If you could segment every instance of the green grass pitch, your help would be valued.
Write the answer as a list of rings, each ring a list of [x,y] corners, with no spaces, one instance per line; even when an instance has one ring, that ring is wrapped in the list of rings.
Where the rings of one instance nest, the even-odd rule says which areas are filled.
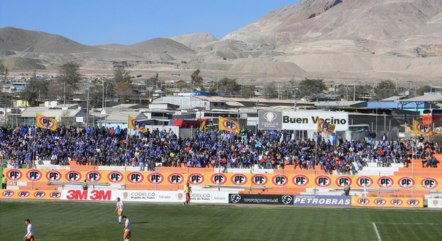
[[[272,241],[292,241],[296,240],[305,241],[321,240],[328,241],[371,241],[442,240],[442,211],[436,210],[422,210],[364,209],[354,208],[344,209],[247,206],[240,207],[232,206],[197,206],[161,205],[126,203],[125,210],[132,222],[133,236],[130,241]],[[122,233],[123,225],[118,225],[114,203],[34,202],[0,202],[0,241],[15,241],[22,240],[25,233],[24,219],[29,217],[34,225],[37,241],[112,241],[122,240]]]

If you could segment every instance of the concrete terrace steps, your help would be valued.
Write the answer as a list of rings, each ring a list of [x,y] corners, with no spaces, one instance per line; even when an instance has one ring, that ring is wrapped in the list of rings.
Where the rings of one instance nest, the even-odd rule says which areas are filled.
[[[390,167],[378,167],[377,163],[371,162],[367,164],[369,166],[363,167],[364,168],[355,175],[357,176],[392,176],[404,165],[401,163],[392,163]],[[334,171],[333,175],[337,175],[339,174],[335,171]]]

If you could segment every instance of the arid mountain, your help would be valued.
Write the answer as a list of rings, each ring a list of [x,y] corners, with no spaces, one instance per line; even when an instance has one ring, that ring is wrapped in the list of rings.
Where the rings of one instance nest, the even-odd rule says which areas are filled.
[[[195,33],[193,34],[188,34],[175,36],[170,38],[171,39],[175,41],[183,44],[193,49],[197,50],[201,48],[206,46],[208,44],[219,40],[213,35],[209,33]]]

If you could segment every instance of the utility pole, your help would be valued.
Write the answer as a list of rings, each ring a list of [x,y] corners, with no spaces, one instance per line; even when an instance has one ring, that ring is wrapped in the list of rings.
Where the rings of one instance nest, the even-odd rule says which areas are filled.
[[[87,99],[87,106],[86,121],[86,126],[89,126],[89,105],[90,89],[90,82],[88,86]]]

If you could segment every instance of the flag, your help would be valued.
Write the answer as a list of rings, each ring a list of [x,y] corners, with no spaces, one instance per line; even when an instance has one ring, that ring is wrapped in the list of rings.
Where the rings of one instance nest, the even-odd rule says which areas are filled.
[[[319,133],[334,134],[335,132],[335,125],[328,123],[323,119],[321,118],[319,118],[317,124],[317,132]]]
[[[417,135],[432,136],[433,134],[432,128],[428,125],[424,125],[420,122],[415,120],[413,120],[413,133]]]
[[[54,131],[56,131],[58,127],[58,121],[54,118],[50,118],[40,114],[37,114],[36,117],[36,126],[40,128],[47,129]]]
[[[225,118],[223,117],[219,117],[219,130],[222,131],[227,131],[232,132],[236,134],[240,133],[240,124],[237,122],[230,119]]]
[[[206,131],[207,127],[207,125],[208,119],[199,119],[200,123],[200,130],[202,131]]]
[[[138,126],[138,124],[135,118],[129,115],[128,118],[128,129],[138,131],[144,133],[146,133],[148,130],[143,126]]]

